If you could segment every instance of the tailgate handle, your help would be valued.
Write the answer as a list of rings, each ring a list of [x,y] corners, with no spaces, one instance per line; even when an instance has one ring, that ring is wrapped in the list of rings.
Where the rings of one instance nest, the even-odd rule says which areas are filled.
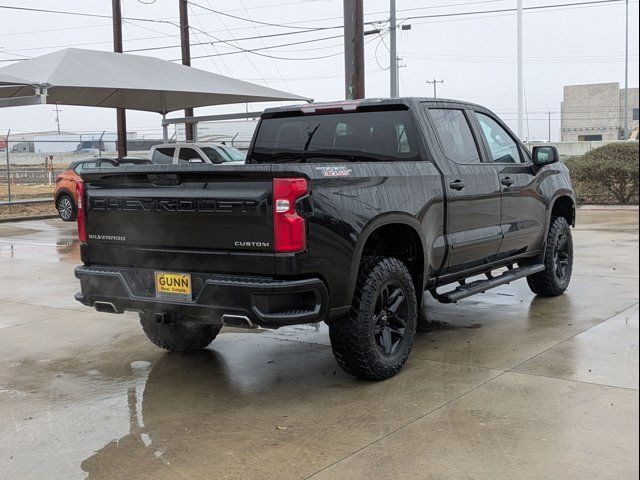
[[[149,174],[148,177],[149,181],[155,186],[174,186],[182,184],[180,177],[175,174]]]

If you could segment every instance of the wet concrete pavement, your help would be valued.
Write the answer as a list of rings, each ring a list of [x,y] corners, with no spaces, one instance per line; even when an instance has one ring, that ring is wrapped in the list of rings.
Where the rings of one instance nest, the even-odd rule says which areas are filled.
[[[168,355],[146,340],[133,313],[119,316],[95,313],[72,300],[77,287],[72,268],[79,262],[74,226],[54,220],[0,224],[0,479],[262,478],[420,478],[431,479],[476,478],[638,478],[638,211],[582,212],[575,233],[576,269],[569,293],[556,299],[535,299],[523,280],[451,306],[430,303],[411,358],[401,374],[385,382],[364,382],[342,374],[331,355],[326,328],[307,326],[260,333],[224,331],[207,350],[194,355]]]

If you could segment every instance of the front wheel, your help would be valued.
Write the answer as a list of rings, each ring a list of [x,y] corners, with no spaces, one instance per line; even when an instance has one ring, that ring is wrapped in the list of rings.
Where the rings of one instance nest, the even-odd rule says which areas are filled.
[[[573,267],[573,244],[571,228],[566,219],[562,217],[552,217],[547,240],[544,262],[545,270],[527,277],[528,284],[533,293],[545,297],[551,297],[558,296],[565,292],[569,285],[571,279]]]
[[[417,301],[412,278],[406,266],[399,259],[384,257],[369,257],[361,265],[350,313],[344,318],[333,321],[329,326],[331,345],[337,362],[344,371],[360,378],[381,380],[391,377],[398,373],[405,363],[413,346],[417,322]]]
[[[208,346],[215,338],[221,329],[221,325],[200,324],[183,319],[167,324],[161,323],[156,321],[153,314],[145,313],[140,313],[140,322],[146,335],[152,343],[166,350],[174,352],[188,352],[201,350]]]

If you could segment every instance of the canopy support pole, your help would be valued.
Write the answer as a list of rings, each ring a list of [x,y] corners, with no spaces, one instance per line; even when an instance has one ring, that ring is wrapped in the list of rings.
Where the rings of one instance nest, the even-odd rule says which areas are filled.
[[[164,113],[162,116],[162,123],[163,139],[163,143],[168,143],[168,138],[169,140],[168,133],[168,124],[166,120],[166,116]]]

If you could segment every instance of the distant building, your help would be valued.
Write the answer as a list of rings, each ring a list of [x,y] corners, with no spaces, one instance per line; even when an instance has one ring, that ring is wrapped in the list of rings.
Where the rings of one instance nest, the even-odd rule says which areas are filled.
[[[624,91],[617,82],[607,83],[565,86],[563,98],[561,105],[561,138],[562,142],[579,141],[619,140],[623,138],[624,122]],[[627,113],[629,134],[638,128],[639,122],[639,88],[630,88],[628,98],[628,109]]]

